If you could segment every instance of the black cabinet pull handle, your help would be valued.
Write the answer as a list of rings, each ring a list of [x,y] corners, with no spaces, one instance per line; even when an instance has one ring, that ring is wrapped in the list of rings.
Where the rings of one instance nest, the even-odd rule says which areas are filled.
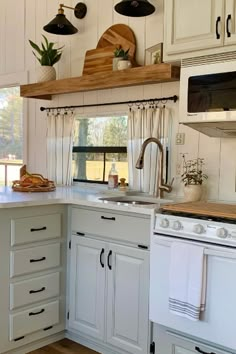
[[[226,27],[227,37],[231,37],[231,33],[229,29],[229,23],[231,19],[231,14],[228,14],[226,21]]]
[[[110,250],[108,254],[107,261],[108,268],[111,270],[112,269],[112,265],[110,263],[110,258],[112,255],[112,250]]]
[[[109,220],[114,221],[116,220],[115,217],[109,217],[101,216],[101,219],[105,220]]]
[[[216,22],[216,39],[220,39],[220,38],[219,27],[218,29],[219,25],[220,21],[221,21],[221,17],[219,16],[218,16]]]
[[[77,235],[81,236],[85,236],[85,234],[80,232],[76,232]]]
[[[195,349],[196,351],[202,354],[217,354],[214,352],[206,352],[200,349],[200,348],[196,346]]]
[[[44,227],[38,228],[31,228],[30,231],[33,232],[46,230],[47,228],[45,225]]]
[[[104,263],[102,261],[102,257],[105,251],[103,247],[100,253],[100,263],[102,268],[104,268]]]
[[[40,311],[36,312],[30,312],[29,315],[30,316],[38,315],[43,313],[44,311],[45,313],[45,309],[41,309]]]
[[[47,288],[43,287],[41,289],[37,290],[31,290],[30,289],[29,294],[33,294],[41,292],[45,290]]]
[[[46,260],[46,257],[43,257],[39,259],[30,259],[30,263],[39,262]]]

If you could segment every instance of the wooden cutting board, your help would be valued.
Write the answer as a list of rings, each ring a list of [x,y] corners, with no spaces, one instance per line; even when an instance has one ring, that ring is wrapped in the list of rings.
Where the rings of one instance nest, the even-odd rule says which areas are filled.
[[[114,56],[114,52],[116,48],[121,46],[113,45],[112,47],[111,45],[106,47],[89,50],[86,52],[83,70],[83,75],[88,75],[92,74],[105,72],[112,71],[112,64]]]
[[[236,219],[236,204],[213,203],[209,202],[203,202],[199,201],[201,202],[193,202],[177,203],[173,204],[163,205],[161,209],[165,211],[174,212],[180,212],[193,214],[198,215],[217,217]]]
[[[103,34],[99,40],[97,46],[97,48],[103,48],[108,46],[115,45],[115,46],[119,44],[125,50],[129,49],[130,47],[129,54],[133,59],[135,58],[136,46],[136,39],[134,34],[130,27],[126,25],[122,24],[117,24],[108,28]]]

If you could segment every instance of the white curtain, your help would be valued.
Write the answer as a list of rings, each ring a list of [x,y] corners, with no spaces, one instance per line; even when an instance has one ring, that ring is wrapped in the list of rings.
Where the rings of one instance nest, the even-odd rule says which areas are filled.
[[[154,143],[149,144],[145,150],[144,161],[144,167],[141,171],[135,168],[136,163],[139,156],[142,144],[147,138],[152,137],[158,138],[162,143],[164,151],[164,178],[166,178],[167,167],[166,163],[170,159],[169,152],[170,154],[171,131],[172,125],[171,110],[165,107],[151,107],[145,108],[132,108],[129,110],[128,121],[128,155],[129,177],[129,184],[131,188],[137,190],[151,194],[156,194],[158,189],[157,182],[157,176],[159,172],[159,156],[158,146]],[[171,175],[169,169],[167,178]]]
[[[63,185],[67,186],[72,184],[72,146],[73,138],[74,116],[73,111],[66,111],[61,113],[52,113],[48,112],[47,117],[47,171],[48,179],[52,180],[58,185]]]

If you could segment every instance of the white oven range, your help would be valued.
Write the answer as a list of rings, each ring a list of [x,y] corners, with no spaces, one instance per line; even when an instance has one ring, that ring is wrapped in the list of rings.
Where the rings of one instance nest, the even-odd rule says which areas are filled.
[[[175,215],[171,214],[156,214],[153,234],[151,238],[150,257],[150,320],[153,322],[189,337],[197,338],[201,341],[214,344],[214,347],[225,348],[226,351],[212,351],[208,354],[229,353],[236,353],[236,236],[236,220],[204,218],[186,215]],[[189,243],[203,246],[207,259],[206,309],[202,314],[199,321],[192,321],[186,318],[172,314],[169,310],[169,281],[170,259],[170,249],[173,242],[180,242]],[[199,350],[198,346],[195,347],[196,352],[205,353],[209,352]],[[183,353],[192,353],[192,351],[183,351]]]

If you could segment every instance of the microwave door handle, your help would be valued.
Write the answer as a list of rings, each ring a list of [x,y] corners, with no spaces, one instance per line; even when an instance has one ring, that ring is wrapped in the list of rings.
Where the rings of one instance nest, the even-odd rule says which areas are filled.
[[[216,20],[216,39],[220,39],[219,26],[220,20],[221,22],[221,18],[219,15]]]
[[[229,26],[231,19],[231,14],[228,14],[226,21],[226,31],[228,39],[230,36],[231,38],[231,33],[229,27]]]

